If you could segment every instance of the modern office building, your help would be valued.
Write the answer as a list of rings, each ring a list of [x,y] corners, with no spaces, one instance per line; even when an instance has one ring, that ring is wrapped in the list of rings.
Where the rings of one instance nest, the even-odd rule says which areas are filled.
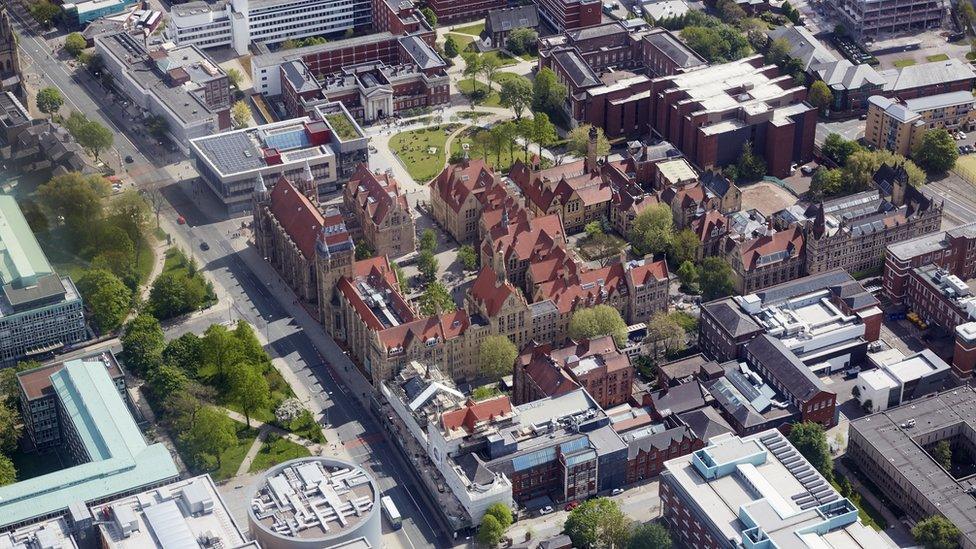
[[[860,404],[870,413],[878,412],[927,395],[943,389],[949,378],[950,366],[928,348],[907,357],[897,349],[890,349],[882,352],[868,355],[869,360],[876,368],[860,372],[857,377],[855,396]]]
[[[247,540],[218,492],[215,484],[208,474],[173,482],[169,484],[90,507],[101,547],[108,549],[160,549],[202,547],[229,549],[258,549],[258,544]]]
[[[729,434],[712,437],[709,446],[666,462],[659,488],[664,517],[669,529],[683,546],[707,549],[734,547],[758,548],[765,547],[809,547],[845,549],[894,549],[879,533],[859,522],[857,506],[837,492],[789,442],[779,431],[770,430],[742,438]]]
[[[900,406],[851,421],[848,436],[847,456],[865,477],[912,521],[919,521],[935,515],[945,517],[960,530],[959,547],[966,549],[976,548],[976,500],[973,496],[972,479],[966,472],[971,470],[976,434],[976,390],[965,385],[935,395],[911,401]],[[947,442],[952,450],[951,467],[947,469],[932,456],[933,449],[942,441]]]
[[[847,33],[861,41],[871,39],[877,40],[901,33],[920,32],[929,29],[939,28],[947,16],[947,4],[941,0],[834,0],[832,3]]]
[[[367,141],[360,128],[341,104],[329,103],[315,107],[312,115],[196,138],[189,142],[191,155],[203,180],[225,207],[228,215],[241,215],[251,210],[253,193],[258,186],[258,178],[267,189],[272,189],[282,176],[293,182],[311,180],[320,195],[337,191],[341,182],[350,176],[356,164],[368,160]]]
[[[885,294],[893,303],[898,304],[904,301],[907,290],[907,283],[912,270],[929,264],[933,264],[964,280],[976,277],[976,221],[956,227],[949,230],[930,234],[887,246],[883,276],[883,289]]]
[[[122,32],[95,36],[95,49],[104,61],[105,69],[112,77],[113,87],[142,109],[144,115],[162,117],[166,122],[166,132],[173,143],[184,150],[191,139],[207,136],[231,128],[230,108],[231,104],[230,80],[224,71],[196,46],[184,45],[170,49],[160,48],[149,50],[141,36]]]
[[[968,91],[957,91],[947,93],[907,100],[903,102],[881,96],[871,96],[869,100],[868,115],[865,132],[865,140],[876,147],[883,148],[907,157],[912,155],[915,148],[927,131],[935,129],[945,129],[953,133],[957,131],[972,131],[976,124],[976,98]]]
[[[233,0],[212,4],[200,0],[174,5],[171,10],[165,35],[179,45],[194,45],[204,48],[230,46],[240,55],[246,54],[252,43],[276,44],[292,39],[339,33],[351,30],[368,28],[372,20],[370,0]]]
[[[326,457],[312,457],[287,461],[266,471],[248,491],[248,518],[250,535],[265,549],[291,549],[331,547],[379,548],[383,546],[381,538],[381,495],[378,484],[368,472],[354,463]]]
[[[0,283],[3,289],[0,298],[0,363],[9,364],[25,358],[59,350],[85,341],[88,337],[81,296],[69,277],[61,277],[54,270],[45,256],[13,196],[0,195]]]
[[[73,518],[87,512],[86,505],[101,503],[116,497],[159,486],[177,478],[179,472],[166,447],[162,443],[148,444],[142,435],[103,360],[79,360],[67,361],[50,376],[51,388],[55,396],[53,403],[58,414],[44,421],[55,421],[60,432],[60,449],[73,464],[61,470],[0,487],[0,530],[11,528],[67,513]],[[22,394],[28,394],[33,390],[23,384],[31,381],[31,375],[19,378]],[[39,429],[38,423],[30,423],[29,428]]]

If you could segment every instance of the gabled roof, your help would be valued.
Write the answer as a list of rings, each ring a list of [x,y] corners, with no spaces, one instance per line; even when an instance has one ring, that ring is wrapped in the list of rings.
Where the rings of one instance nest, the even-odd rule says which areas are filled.
[[[720,234],[728,231],[728,218],[718,210],[707,210],[704,214],[696,218],[691,221],[691,230],[698,236],[700,241],[704,242],[712,238],[716,232]]]
[[[470,290],[470,297],[482,306],[489,317],[494,317],[499,313],[502,307],[510,296],[519,296],[518,292],[514,286],[495,272],[490,266],[485,266],[481,270]]]
[[[459,212],[463,204],[471,194],[483,191],[494,180],[494,173],[483,159],[470,160],[466,159],[458,163],[450,164],[442,170],[438,176],[431,181],[432,192],[437,193],[446,204],[455,212]]]
[[[818,377],[813,374],[808,366],[801,361],[778,339],[768,334],[762,334],[747,343],[747,353],[752,355],[759,364],[779,383],[778,387],[791,394],[801,403],[805,403],[818,394],[827,390]]]
[[[441,417],[442,427],[446,430],[452,430],[462,428],[469,432],[473,431],[477,424],[485,421],[489,422],[498,417],[505,416],[512,413],[512,407],[508,396],[504,395],[478,402],[469,399],[462,408],[445,412]]]
[[[381,225],[392,210],[399,208],[405,213],[408,209],[405,195],[401,194],[398,183],[395,178],[386,173],[378,174],[370,170],[365,163],[361,163],[347,184],[346,188],[347,192],[352,198],[357,209],[361,212],[376,225]]]
[[[488,13],[486,24],[487,29],[491,32],[506,32],[518,28],[534,28],[539,26],[538,7],[534,4],[529,4],[520,6],[508,8],[491,10]]]
[[[794,226],[783,231],[777,232],[771,235],[767,234],[747,241],[740,244],[739,251],[742,258],[742,264],[745,271],[749,271],[762,266],[803,256],[804,239],[801,228]]]
[[[734,337],[758,332],[762,331],[761,327],[749,316],[742,312],[739,306],[734,302],[732,298],[723,298],[702,305],[702,309],[714,318],[717,324]]]
[[[318,209],[307,196],[297,190],[287,178],[281,176],[270,193],[270,209],[275,218],[299,249],[306,260],[314,260],[316,240],[321,232],[324,225],[324,218]]]

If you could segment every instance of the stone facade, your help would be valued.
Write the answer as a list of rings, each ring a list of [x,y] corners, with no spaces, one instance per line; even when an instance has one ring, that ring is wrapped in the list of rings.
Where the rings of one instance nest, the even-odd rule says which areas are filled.
[[[362,231],[362,236],[376,255],[384,255],[394,259],[416,251],[416,236],[415,225],[407,201],[396,180],[388,174],[380,174],[370,171],[366,164],[361,164],[346,185],[344,192],[344,205],[357,219]]]

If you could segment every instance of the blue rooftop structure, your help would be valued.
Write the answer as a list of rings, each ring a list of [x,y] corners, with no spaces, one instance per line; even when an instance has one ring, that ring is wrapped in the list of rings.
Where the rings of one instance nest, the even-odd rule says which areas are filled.
[[[102,362],[75,360],[66,362],[64,368],[51,376],[53,389],[56,393],[67,447],[81,464],[0,488],[0,530],[21,525],[65,511],[69,505],[78,502],[96,502],[119,494],[166,483],[178,477],[179,472],[168,451],[162,444],[147,444]]]

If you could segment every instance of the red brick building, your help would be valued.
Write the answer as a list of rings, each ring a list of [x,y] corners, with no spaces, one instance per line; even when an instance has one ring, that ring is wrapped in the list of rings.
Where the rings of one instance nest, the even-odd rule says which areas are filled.
[[[883,275],[883,292],[893,303],[898,304],[904,301],[907,291],[907,285],[912,270],[930,264],[935,265],[964,280],[976,277],[976,223],[968,223],[943,232],[934,233],[887,246]]]
[[[489,11],[504,8],[508,6],[507,0],[429,0],[425,3],[433,10],[440,24],[451,24],[459,22],[483,18]]]
[[[583,387],[603,409],[625,403],[629,399],[633,385],[634,370],[627,356],[619,352],[611,336],[605,336],[559,348],[531,343],[523,350],[515,366],[513,398],[516,404],[531,402],[542,398],[564,394]]]
[[[665,430],[659,433],[632,441],[629,445],[627,468],[627,483],[629,484],[658,476],[664,469],[664,463],[669,460],[701,449],[705,444],[704,440],[690,429],[683,425],[679,425]]]
[[[539,8],[539,14],[544,21],[558,33],[568,29],[576,29],[599,24],[603,20],[601,11],[602,5],[599,0],[539,0],[537,4]]]
[[[800,421],[804,422],[809,421],[819,423],[827,429],[835,425],[836,394],[827,390],[818,377],[776,338],[767,334],[762,334],[751,341],[745,346],[744,359],[767,383],[788,399],[788,402],[800,410]]]

